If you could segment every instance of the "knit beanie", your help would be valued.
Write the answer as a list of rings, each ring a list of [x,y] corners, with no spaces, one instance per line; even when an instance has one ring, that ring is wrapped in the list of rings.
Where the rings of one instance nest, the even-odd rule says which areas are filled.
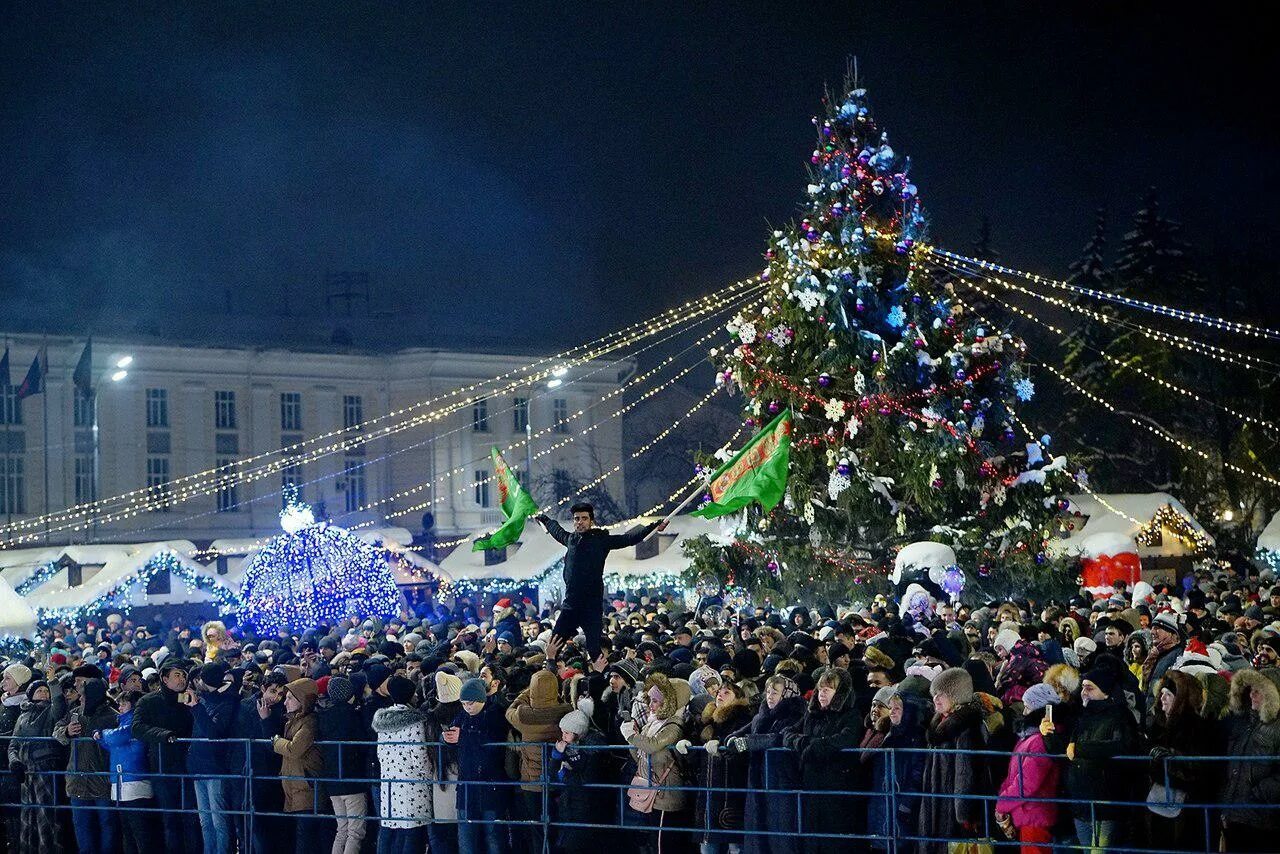
[[[560,720],[559,725],[560,729],[566,732],[570,732],[580,737],[586,734],[589,728],[590,724],[589,720],[586,714],[579,710],[575,709],[567,714]]]
[[[879,704],[883,706],[888,706],[895,692],[895,687],[891,685],[880,688],[875,694],[873,698],[873,703]]]
[[[415,687],[414,683],[406,677],[396,675],[390,677],[387,681],[387,694],[395,704],[408,705],[414,695]]]
[[[351,681],[345,677],[339,676],[328,677],[327,695],[330,701],[335,705],[346,704],[354,695],[354,687]]]
[[[32,678],[32,672],[30,668],[21,663],[13,663],[3,670],[3,677],[11,678],[21,691]]]
[[[947,695],[956,706],[973,699],[973,683],[972,678],[968,672],[962,668],[950,668],[943,671],[933,679],[930,688],[931,696]]]
[[[1083,675],[1082,680],[1091,682],[1100,690],[1109,697],[1115,692],[1118,682],[1118,675],[1112,667],[1106,666],[1094,667],[1094,668]]]
[[[1020,634],[1014,630],[1006,628],[999,631],[994,642],[994,648],[1003,650],[1007,653],[1011,652],[1014,646],[1021,638]]]
[[[462,702],[484,702],[487,697],[487,692],[484,684],[480,679],[471,678],[462,684],[459,697]]]
[[[1059,703],[1060,698],[1056,691],[1050,685],[1039,683],[1028,688],[1022,698],[1026,714],[1043,708],[1048,705]]]
[[[442,703],[452,703],[459,701],[462,684],[462,680],[454,674],[443,671],[436,671],[435,678],[436,693],[438,701]]]

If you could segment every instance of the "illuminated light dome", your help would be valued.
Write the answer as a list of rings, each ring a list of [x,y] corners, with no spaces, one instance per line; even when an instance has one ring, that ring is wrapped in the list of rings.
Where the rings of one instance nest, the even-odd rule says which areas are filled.
[[[272,539],[250,558],[242,580],[240,621],[266,635],[282,628],[296,633],[324,623],[330,625],[346,618],[392,617],[400,612],[400,594],[383,552],[343,528],[323,523],[297,524],[311,515],[308,507],[305,514],[291,507],[281,514],[286,533]]]

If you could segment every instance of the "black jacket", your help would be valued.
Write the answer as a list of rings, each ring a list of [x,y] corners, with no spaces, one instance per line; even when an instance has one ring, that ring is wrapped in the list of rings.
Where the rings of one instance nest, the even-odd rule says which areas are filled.
[[[1134,780],[1142,777],[1137,766],[1114,760],[1118,756],[1132,756],[1140,751],[1140,736],[1134,719],[1125,701],[1117,696],[1086,704],[1073,732],[1074,758],[1067,766],[1066,791],[1077,802],[1072,805],[1073,816],[1087,820],[1092,816],[1099,821],[1123,818],[1128,808],[1090,802],[1133,800],[1136,793]]]
[[[609,551],[636,545],[658,526],[655,522],[624,534],[611,534],[601,528],[592,528],[584,533],[568,532],[556,522],[541,514],[537,518],[551,536],[567,549],[564,562],[565,607],[573,609],[599,609],[604,593],[603,572],[605,560]]]
[[[189,708],[179,703],[177,694],[162,685],[158,691],[148,694],[139,700],[131,727],[131,734],[148,745],[148,754],[151,770],[156,773],[171,774],[185,773],[188,743],[175,743],[173,739],[186,739],[191,737],[193,728],[193,717]]]
[[[371,783],[368,777],[368,749],[364,743],[352,745],[322,744],[321,748],[324,761],[323,780],[320,784],[322,796],[328,797],[359,794],[367,791]],[[324,706],[316,711],[318,740],[322,742],[369,742],[371,733],[365,725],[360,710],[350,703]]]

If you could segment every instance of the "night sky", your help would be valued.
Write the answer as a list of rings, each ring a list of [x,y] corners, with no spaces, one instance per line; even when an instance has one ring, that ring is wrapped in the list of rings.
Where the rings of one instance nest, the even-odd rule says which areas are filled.
[[[567,345],[592,337],[757,270],[768,225],[788,220],[800,199],[823,82],[839,83],[848,56],[855,55],[896,151],[908,153],[939,243],[967,251],[985,214],[1007,264],[1060,275],[1088,237],[1097,205],[1111,210],[1116,239],[1147,185],[1158,185],[1166,208],[1206,251],[1245,250],[1275,260],[1270,202],[1276,190],[1272,31],[1258,22],[1178,3],[860,3],[335,4],[198,3],[194,4],[7,4],[0,18],[0,315],[4,329],[103,334],[134,329],[182,336],[256,314],[274,337],[323,308],[325,271],[368,271],[374,286],[372,315],[399,314],[394,341],[456,345]]]

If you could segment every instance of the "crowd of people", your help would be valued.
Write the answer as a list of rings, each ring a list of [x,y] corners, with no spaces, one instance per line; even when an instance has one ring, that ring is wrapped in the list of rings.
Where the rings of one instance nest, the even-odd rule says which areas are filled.
[[[539,850],[548,825],[552,852],[579,852],[607,844],[635,851],[776,854],[838,850],[881,850],[948,851],[948,840],[993,838],[1035,853],[1066,843],[1100,850],[1125,844],[1167,851],[1276,851],[1280,841],[1280,583],[1212,568],[1179,585],[1123,585],[1109,599],[962,605],[887,597],[845,608],[702,608],[675,595],[631,591],[605,603],[601,638],[554,636],[556,611],[513,596],[486,605],[471,600],[390,621],[358,620],[265,638],[211,621],[198,628],[133,622],[126,614],[45,630],[36,647],[0,661],[0,739],[9,772],[0,779],[0,841],[12,852],[277,854],[291,846],[299,853],[447,854]]]

